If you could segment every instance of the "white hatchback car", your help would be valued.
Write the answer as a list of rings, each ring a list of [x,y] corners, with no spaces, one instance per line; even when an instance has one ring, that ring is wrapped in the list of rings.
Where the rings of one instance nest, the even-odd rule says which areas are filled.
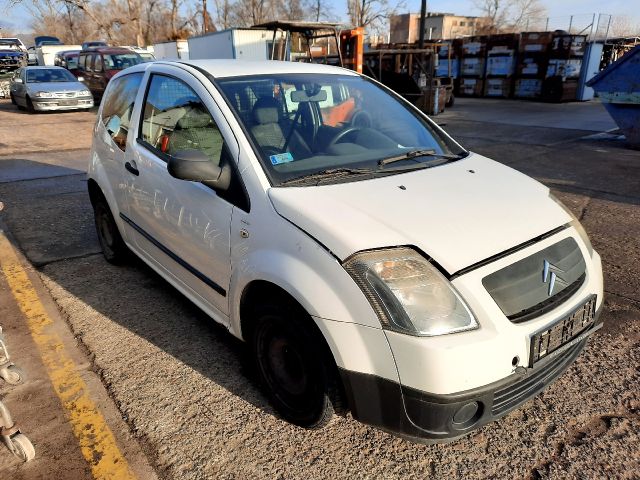
[[[579,356],[588,336],[601,326],[598,317],[604,300],[601,261],[576,218],[551,195],[547,187],[510,168],[465,150],[416,108],[371,79],[340,68],[299,63],[205,60],[146,63],[122,71],[110,82],[98,114],[88,176],[98,235],[107,261],[121,262],[130,249],[216,321],[249,345],[259,377],[275,408],[289,421],[308,428],[323,426],[335,412],[351,411],[357,420],[417,441],[443,441],[458,437],[518,407],[556,379]]]

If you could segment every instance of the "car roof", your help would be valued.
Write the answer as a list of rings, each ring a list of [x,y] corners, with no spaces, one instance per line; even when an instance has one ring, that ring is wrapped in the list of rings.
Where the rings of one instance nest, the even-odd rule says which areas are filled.
[[[189,60],[171,61],[163,60],[158,62],[154,62],[153,65],[163,64],[182,65],[188,65],[200,70],[204,70],[215,78],[249,76],[250,75],[296,73],[335,74],[358,76],[356,72],[344,68],[326,65],[310,63],[266,60],[256,61],[221,59],[208,59],[206,60]],[[146,64],[145,67],[136,66],[142,69],[149,68],[150,64]]]
[[[110,54],[129,53],[133,53],[130,49],[122,47],[92,47],[94,48],[85,49],[80,52],[83,53],[93,53]]]
[[[54,69],[58,69],[67,71],[68,70],[64,68],[59,66],[25,66],[27,67],[22,67],[26,70],[39,70]]]

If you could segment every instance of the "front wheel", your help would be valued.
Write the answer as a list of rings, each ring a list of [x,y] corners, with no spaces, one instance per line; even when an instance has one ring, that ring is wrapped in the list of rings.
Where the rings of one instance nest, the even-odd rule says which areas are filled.
[[[94,205],[94,217],[97,235],[101,247],[105,258],[109,263],[116,264],[120,264],[124,262],[128,255],[128,249],[119,231],[110,209],[104,197],[97,199]]]
[[[35,113],[36,111],[32,102],[31,100],[27,95],[26,99],[26,103],[27,107],[26,107],[29,113]]]
[[[268,305],[258,308],[255,326],[251,340],[251,345],[259,377],[275,408],[287,421],[305,428],[320,428],[330,421],[334,413],[342,413],[343,402],[335,365],[320,334],[307,322],[313,322],[304,311],[292,302],[286,302],[282,305]]]

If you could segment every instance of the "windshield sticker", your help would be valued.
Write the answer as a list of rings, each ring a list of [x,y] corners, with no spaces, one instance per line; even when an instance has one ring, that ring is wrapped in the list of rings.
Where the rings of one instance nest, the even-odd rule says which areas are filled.
[[[292,162],[294,160],[292,154],[289,152],[269,156],[272,165],[276,165],[284,163]]]

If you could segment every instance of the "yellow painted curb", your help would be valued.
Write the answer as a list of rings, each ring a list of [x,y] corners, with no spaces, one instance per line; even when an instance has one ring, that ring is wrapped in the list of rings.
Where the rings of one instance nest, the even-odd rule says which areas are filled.
[[[54,388],[67,414],[74,433],[79,443],[83,456],[90,466],[94,479],[132,479],[136,478],[118,447],[114,436],[96,405],[90,397],[87,386],[79,374],[77,366],[67,353],[61,339],[53,328],[53,320],[49,317],[15,251],[2,230],[0,230],[0,264],[10,289],[20,309],[26,318],[32,337],[38,349],[44,365]]]

